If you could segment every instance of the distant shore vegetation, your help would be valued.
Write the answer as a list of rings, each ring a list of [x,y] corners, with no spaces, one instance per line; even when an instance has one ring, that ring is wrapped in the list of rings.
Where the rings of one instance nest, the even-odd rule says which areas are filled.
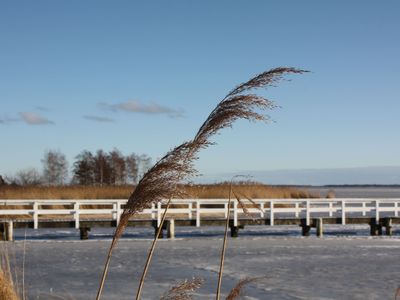
[[[70,165],[63,153],[57,150],[47,150],[41,160],[42,164],[42,171],[35,168],[27,168],[16,172],[15,174],[9,175],[0,174],[0,185],[23,186],[61,186],[70,185],[93,186],[113,186],[131,184],[135,185],[143,175],[152,165],[152,160],[148,155],[144,154],[139,155],[134,153],[125,156],[116,148],[109,152],[100,149],[93,153],[85,149],[75,157],[74,162]]]
[[[30,186],[4,185],[0,187],[0,199],[128,199],[135,187],[131,185],[116,185],[94,186],[69,185],[59,186]],[[239,182],[235,184],[235,190],[253,199],[262,198],[315,198],[320,195],[302,188],[271,186],[259,183],[251,182]],[[210,199],[215,198],[219,199],[228,197],[229,183],[218,183],[214,184],[193,184],[180,186],[188,198],[205,199]]]

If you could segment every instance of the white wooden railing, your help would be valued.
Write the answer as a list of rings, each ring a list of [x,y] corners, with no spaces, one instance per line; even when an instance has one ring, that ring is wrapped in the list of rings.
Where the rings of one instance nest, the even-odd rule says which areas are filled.
[[[355,217],[368,217],[375,218],[377,222],[382,217],[398,217],[400,206],[400,198],[392,199],[358,199],[256,199],[251,202],[247,200],[242,201],[253,218],[269,218],[270,225],[274,225],[275,220],[281,218],[297,218],[306,219],[306,224],[310,224],[312,218],[331,217],[341,218],[342,224],[346,223],[346,218]],[[18,216],[27,216],[33,219],[35,230],[42,218],[58,215],[71,216],[75,223],[75,227],[79,229],[79,223],[82,217],[112,218],[118,223],[127,200],[118,199],[86,200],[0,200],[0,215],[2,219],[18,219]],[[196,220],[196,226],[201,226],[201,218],[227,218],[228,199],[173,199],[168,214],[179,214],[181,218]],[[141,212],[140,215],[148,215],[148,219],[156,220],[159,226],[164,209],[163,204],[160,202]],[[234,226],[237,226],[240,219],[246,217],[237,201],[232,201],[231,208],[231,214]],[[64,206],[64,208],[58,208],[54,206]],[[89,204],[95,208],[87,207]],[[56,222],[56,218],[51,219]]]

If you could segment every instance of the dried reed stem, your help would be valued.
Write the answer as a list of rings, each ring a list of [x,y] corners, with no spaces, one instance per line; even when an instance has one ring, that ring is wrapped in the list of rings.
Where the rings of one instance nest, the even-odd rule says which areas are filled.
[[[140,281],[139,286],[137,291],[136,300],[139,300],[140,298],[144,283],[150,263],[152,259],[156,244],[158,240],[158,238],[162,230],[166,215],[169,208],[170,207],[171,199],[169,199],[167,203],[166,207],[164,211],[156,234],[154,238],[150,249],[147,258],[143,271]]]
[[[225,230],[223,244],[221,252],[219,273],[217,289],[216,296],[216,300],[220,300],[220,293],[222,281],[222,277],[224,264],[226,248],[227,240],[227,236],[229,224],[230,214],[230,208],[232,192],[232,181],[231,181],[229,193],[229,197],[227,209],[227,216],[225,226]]]
[[[25,269],[26,251],[26,241],[27,231],[25,227],[24,237],[23,248],[23,254],[22,271],[22,300],[24,300],[26,299],[25,290]]]
[[[111,246],[109,249],[105,264],[104,266],[102,275],[98,291],[96,296],[96,300],[98,300],[102,297],[101,296],[103,290],[106,277],[109,266],[111,259],[113,248],[113,246]],[[113,244],[114,240],[113,238],[113,241],[111,245],[114,245]]]

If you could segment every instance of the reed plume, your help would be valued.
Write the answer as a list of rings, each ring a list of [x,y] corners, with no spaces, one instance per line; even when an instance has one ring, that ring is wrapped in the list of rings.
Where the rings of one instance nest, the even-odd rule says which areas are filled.
[[[244,288],[246,285],[255,281],[260,278],[244,278],[239,281],[230,292],[226,299],[227,300],[234,300],[239,299],[242,293]]]
[[[283,74],[294,73],[303,73],[307,71],[291,68],[280,67],[260,74],[246,82],[241,84],[234,89],[219,103],[199,129],[193,140],[184,143],[173,149],[157,162],[143,177],[139,182],[136,188],[130,196],[114,235],[106,260],[96,299],[100,299],[112,253],[113,250],[128,224],[130,218],[140,211],[163,199],[169,199],[178,197],[183,194],[179,189],[179,185],[188,180],[197,173],[193,165],[197,157],[198,152],[212,144],[210,138],[220,130],[227,127],[231,127],[234,121],[238,119],[246,119],[252,121],[266,121],[270,118],[256,111],[261,110],[271,109],[277,106],[273,102],[255,94],[243,94],[252,89],[264,87],[272,85],[282,78]]]
[[[162,300],[188,300],[192,299],[191,295],[190,294],[201,287],[204,282],[205,281],[201,278],[194,278],[191,280],[185,280],[181,282],[174,286],[159,299]]]

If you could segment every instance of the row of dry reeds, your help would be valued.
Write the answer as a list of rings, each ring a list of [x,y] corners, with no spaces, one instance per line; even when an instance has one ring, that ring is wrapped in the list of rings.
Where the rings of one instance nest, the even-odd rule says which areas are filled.
[[[76,199],[127,199],[132,191],[132,186],[124,185],[122,186],[0,186],[0,199]]]
[[[54,187],[34,186],[30,187],[16,186],[2,186],[0,189],[0,199],[127,199],[132,192],[132,186],[74,186]],[[285,198],[307,198],[318,197],[305,189],[285,186],[272,186],[259,183],[245,182],[235,183],[234,187],[236,191],[245,194],[254,199]],[[180,187],[187,196],[192,198],[205,199],[226,198],[229,187],[229,183],[218,183],[214,184],[199,184],[183,185]]]

